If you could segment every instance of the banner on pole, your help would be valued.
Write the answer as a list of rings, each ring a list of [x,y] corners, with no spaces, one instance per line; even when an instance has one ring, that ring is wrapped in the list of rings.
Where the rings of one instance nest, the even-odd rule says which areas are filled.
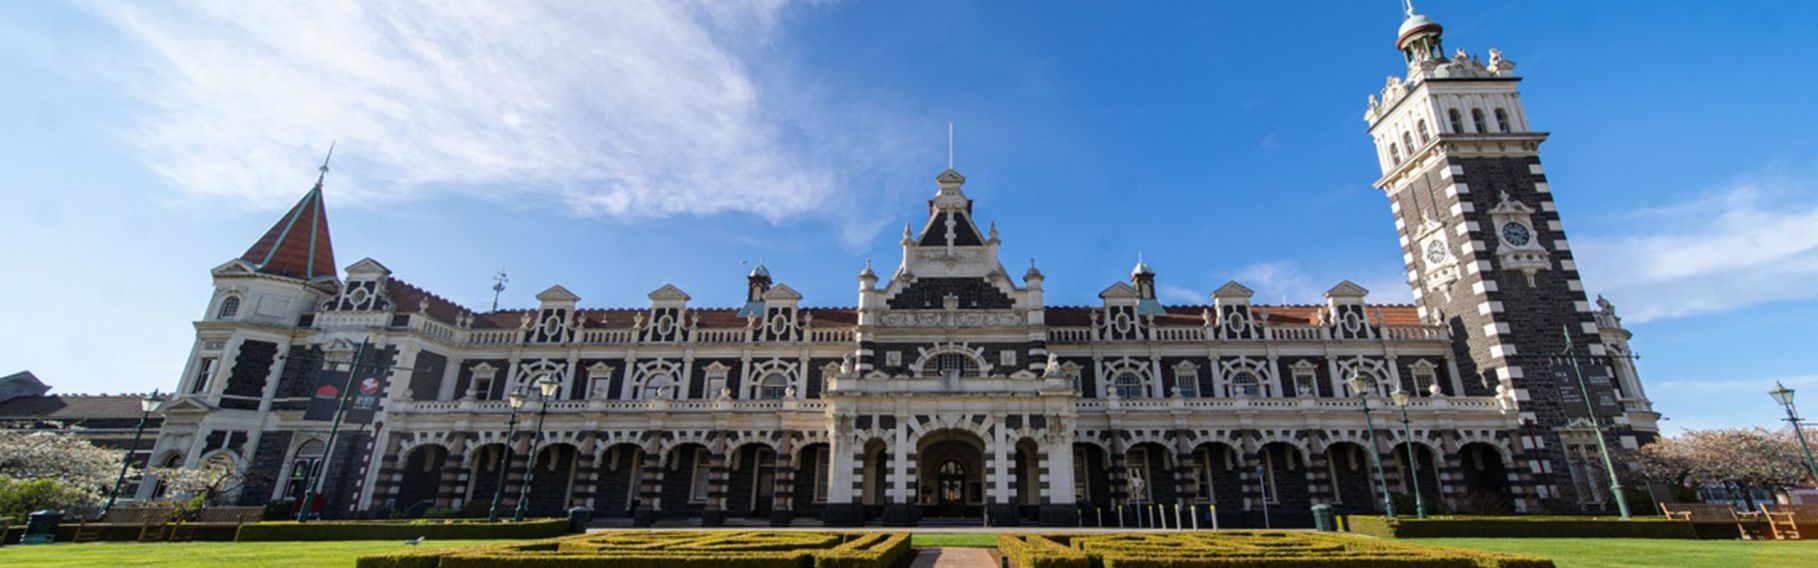
[[[342,418],[346,422],[360,424],[370,424],[378,408],[382,382],[378,375],[368,372],[350,385],[348,379],[350,373],[342,371],[322,370],[318,374],[311,400],[304,416],[305,420],[332,420],[343,396],[348,397]],[[343,392],[351,387],[351,392]]]

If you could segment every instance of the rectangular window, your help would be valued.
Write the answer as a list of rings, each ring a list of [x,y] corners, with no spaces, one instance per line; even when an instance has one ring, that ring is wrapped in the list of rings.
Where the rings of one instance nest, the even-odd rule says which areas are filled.
[[[695,458],[691,474],[691,482],[690,503],[702,503],[707,502],[711,469],[708,460],[708,452],[696,449],[694,453]]]
[[[489,377],[485,378],[476,378],[474,382],[474,394],[473,398],[477,400],[489,400],[491,396],[492,386],[492,378]]]
[[[1000,352],[1000,365],[1007,366],[1015,366],[1017,358],[1014,350],[1005,350]]]
[[[197,373],[193,383],[192,394],[204,394],[209,391],[210,383],[216,367],[218,359],[214,358],[203,358],[198,361],[197,368]]]
[[[1088,480],[1088,471],[1087,455],[1083,449],[1074,449],[1073,455],[1074,489],[1076,503],[1087,503],[1091,501]]]
[[[814,490],[813,502],[817,504],[826,503],[828,495],[829,483],[827,456],[826,452],[816,452],[810,469],[812,482]]]
[[[1297,395],[1300,396],[1313,396],[1317,393],[1315,372],[1310,368],[1301,368],[1293,370],[1293,378]]]
[[[1411,394],[1418,396],[1428,396],[1432,394],[1432,389],[1435,384],[1435,372],[1433,368],[1424,366],[1413,368],[1412,373],[1415,392]]]

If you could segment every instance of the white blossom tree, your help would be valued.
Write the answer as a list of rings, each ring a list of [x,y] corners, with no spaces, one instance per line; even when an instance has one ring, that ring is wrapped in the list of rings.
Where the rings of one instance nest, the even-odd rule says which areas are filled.
[[[29,433],[0,430],[0,476],[22,481],[41,480],[53,480],[72,489],[98,498],[111,488],[117,478],[123,455],[121,451],[100,448],[85,439],[69,434],[42,432]]]

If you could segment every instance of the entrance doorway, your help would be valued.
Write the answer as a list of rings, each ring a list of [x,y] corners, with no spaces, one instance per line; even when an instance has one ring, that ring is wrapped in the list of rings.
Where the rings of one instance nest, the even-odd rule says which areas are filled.
[[[983,516],[985,502],[984,479],[984,442],[971,433],[950,430],[931,433],[923,437],[918,445],[918,501],[924,518],[979,518]]]

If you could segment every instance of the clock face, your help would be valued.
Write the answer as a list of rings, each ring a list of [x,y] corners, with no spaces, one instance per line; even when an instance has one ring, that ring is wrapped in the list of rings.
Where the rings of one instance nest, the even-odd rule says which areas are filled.
[[[1427,243],[1425,255],[1429,264],[1439,264],[1444,262],[1448,256],[1445,241],[1436,239]]]
[[[1519,223],[1512,222],[1503,224],[1502,231],[1502,238],[1511,245],[1516,246],[1526,246],[1530,241],[1532,236],[1529,228]]]

